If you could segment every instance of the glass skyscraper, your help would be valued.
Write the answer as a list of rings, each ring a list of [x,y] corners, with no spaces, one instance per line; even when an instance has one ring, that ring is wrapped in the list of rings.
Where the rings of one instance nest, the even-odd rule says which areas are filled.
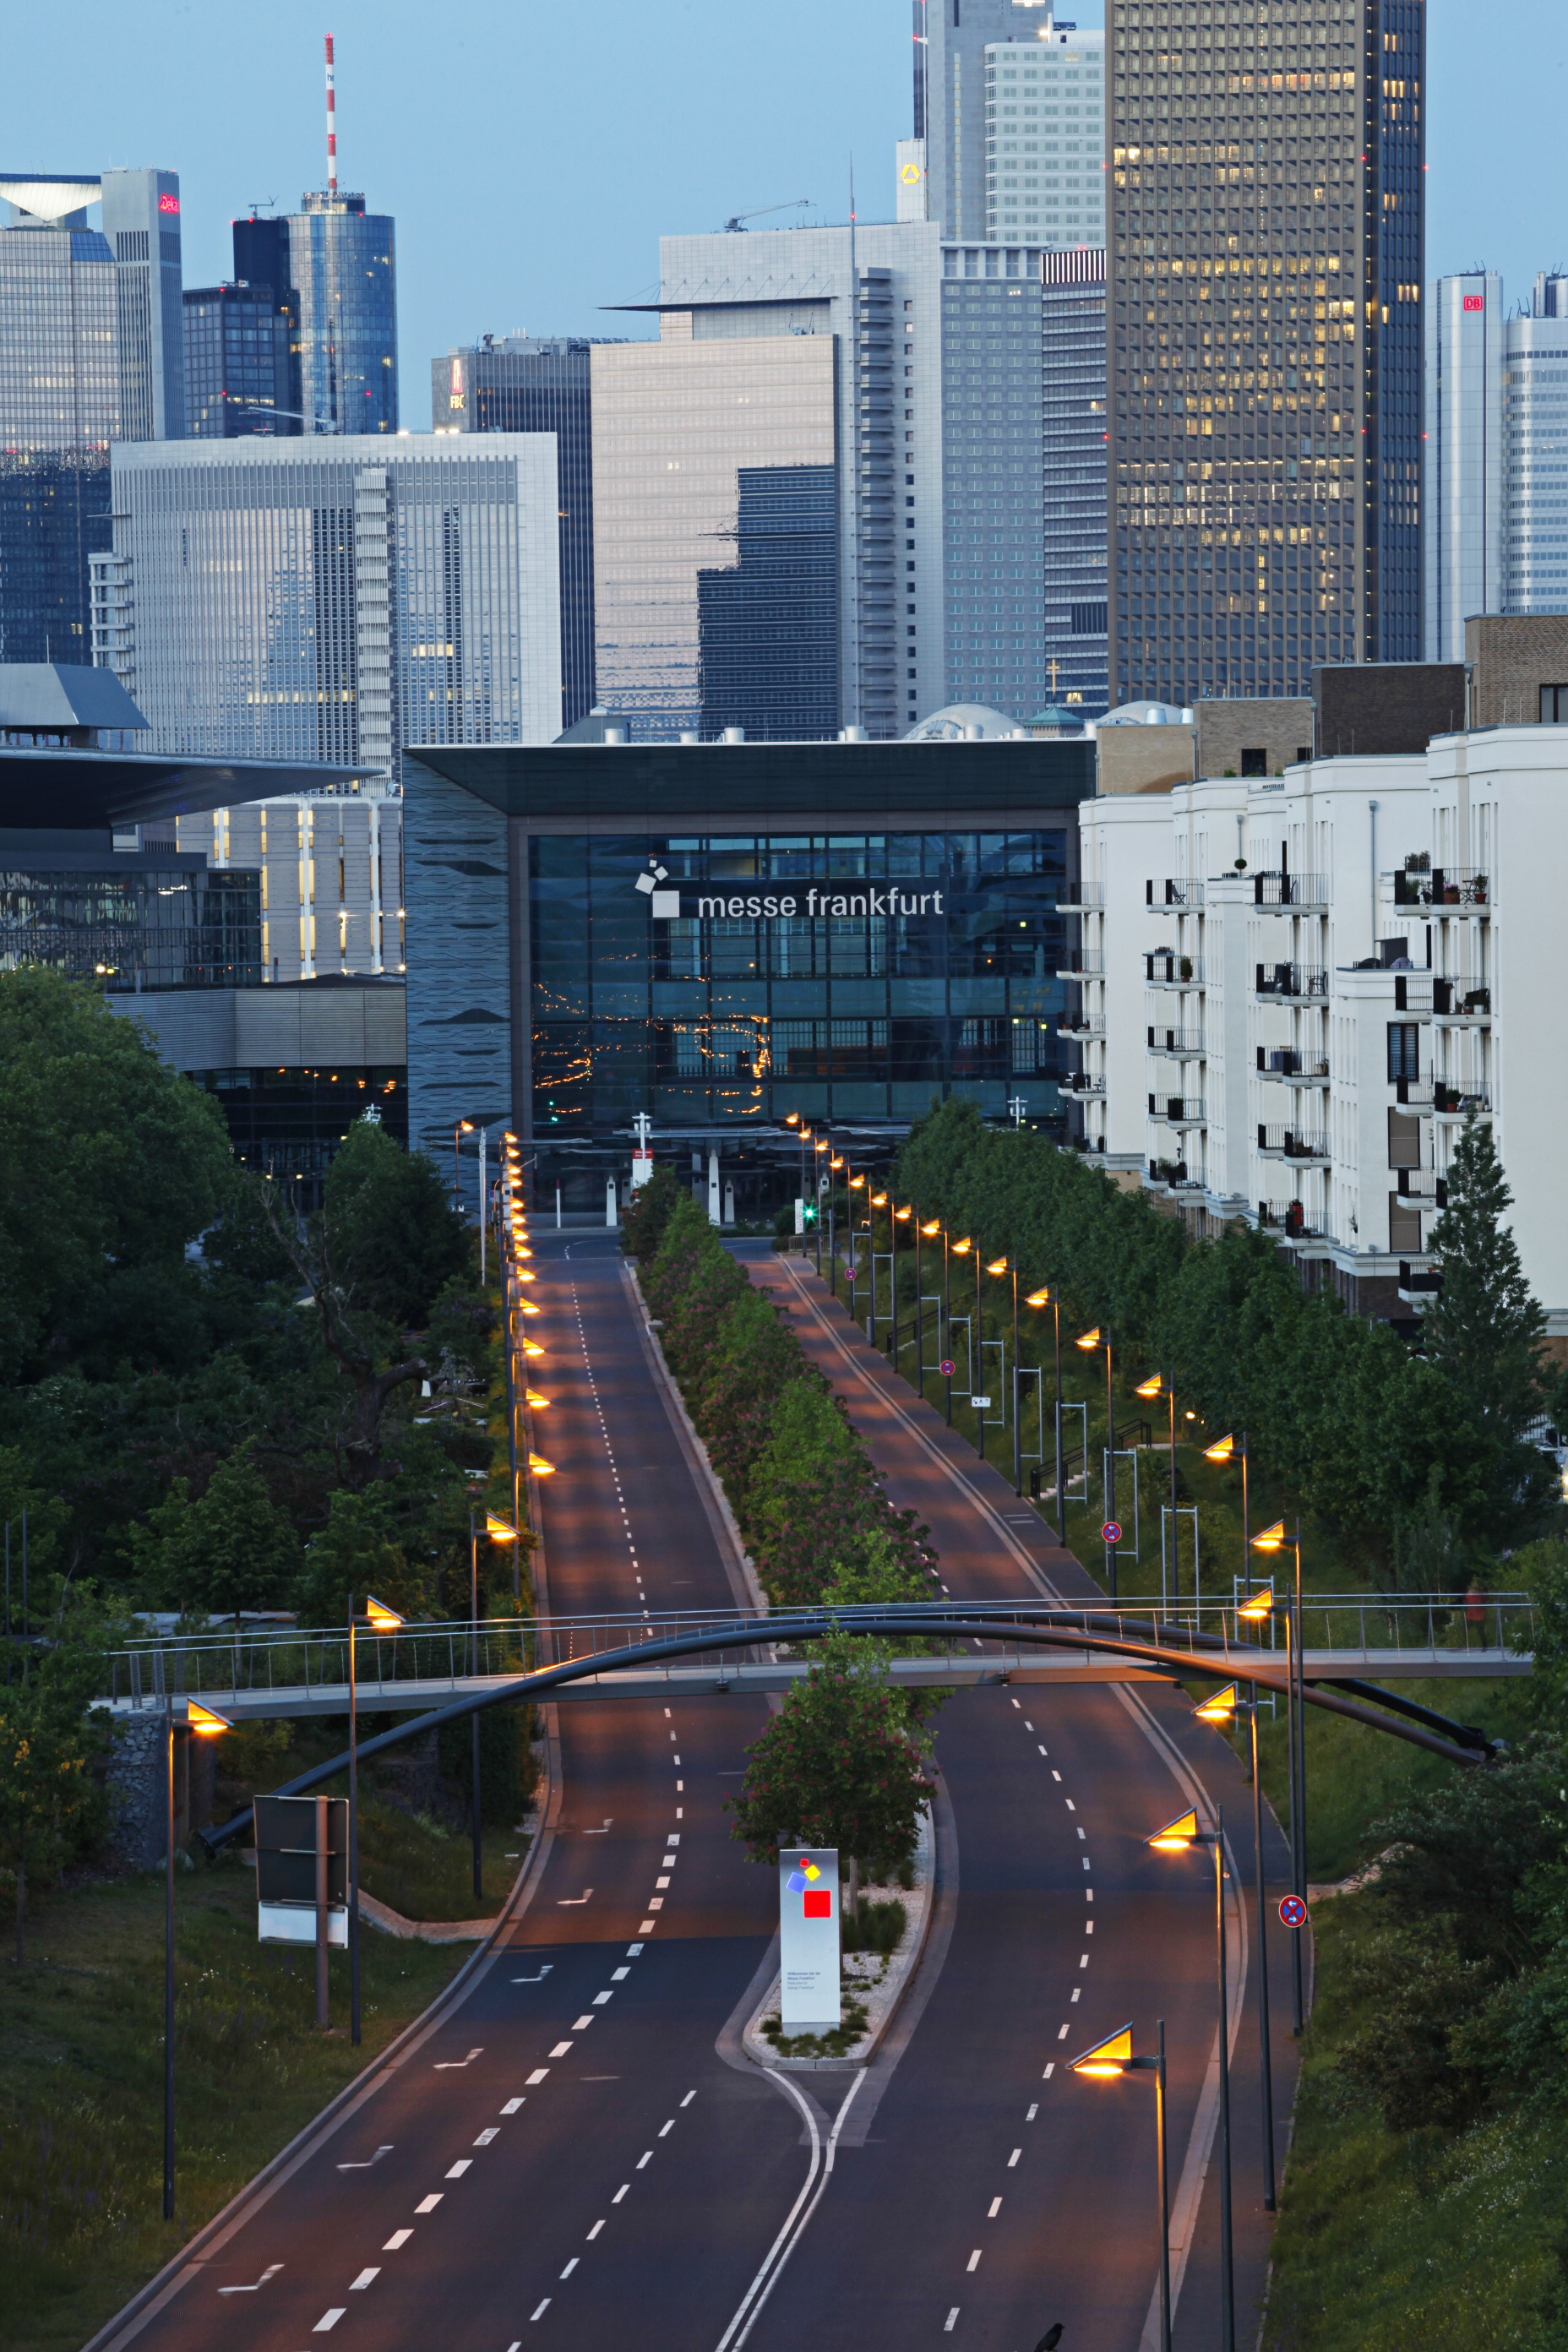
[[[282,413],[289,408],[290,358],[289,325],[268,285],[226,285],[184,291],[185,398],[188,437],[204,439],[300,434],[300,419]]]
[[[437,433],[552,432],[557,436],[563,672],[563,730],[584,717],[595,703],[591,342],[584,339],[484,336],[477,345],[454,349],[432,362],[432,416]]]
[[[270,287],[289,326],[291,373],[289,407],[301,413],[303,433],[395,434],[398,425],[395,224],[391,216],[367,215],[363,194],[315,193],[304,194],[299,214],[234,222],[235,279]]]
[[[1043,255],[1044,427],[1043,448],[1045,583],[1044,666],[1047,694],[1053,704],[1070,704],[1090,718],[1107,708],[1106,375],[1105,261],[1103,248]]]
[[[1314,662],[1417,660],[1422,653],[1420,555],[1425,12],[1416,0],[1306,0],[1297,12],[1207,11],[1121,0],[1113,6],[1110,294],[1110,524],[1116,559],[1110,653],[1112,698],[1195,702],[1203,693],[1305,695]]]

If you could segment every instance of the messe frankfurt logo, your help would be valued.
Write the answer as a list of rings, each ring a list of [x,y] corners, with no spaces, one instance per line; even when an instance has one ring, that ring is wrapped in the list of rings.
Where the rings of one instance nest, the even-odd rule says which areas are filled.
[[[898,919],[945,912],[941,890],[915,893],[897,888],[828,890],[813,886],[801,894],[760,893],[700,896],[696,903],[696,919],[743,921],[806,919]],[[654,919],[679,920],[682,913],[680,891],[659,887],[668,880],[668,868],[650,859],[650,869],[637,877],[636,889],[649,898]]]
[[[680,901],[679,889],[663,889],[658,887],[668,878],[668,868],[655,861],[651,869],[638,876],[635,884],[638,892],[651,896],[651,913],[654,919],[678,920],[680,917]]]

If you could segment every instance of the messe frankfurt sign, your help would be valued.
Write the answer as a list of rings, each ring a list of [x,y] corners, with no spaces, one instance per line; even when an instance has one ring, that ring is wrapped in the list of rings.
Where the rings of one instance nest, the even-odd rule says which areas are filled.
[[[796,893],[695,894],[695,919],[700,920],[844,919],[899,919],[944,912],[942,891],[908,892],[898,887],[835,888],[814,886]],[[660,865],[637,877],[637,890],[650,897],[653,919],[677,920],[683,917],[683,894],[677,888],[663,887],[668,871]]]

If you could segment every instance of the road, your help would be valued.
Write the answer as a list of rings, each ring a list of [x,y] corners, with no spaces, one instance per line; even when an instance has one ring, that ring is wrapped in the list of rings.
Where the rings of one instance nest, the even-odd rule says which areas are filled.
[[[1154,1864],[1142,1839],[1184,1801],[1163,1738],[1194,1748],[1184,1703],[1156,1699],[1157,1727],[1131,1695],[1039,1690],[957,1696],[940,1721],[944,1869],[927,1963],[881,2057],[868,2071],[768,2080],[720,2047],[766,1956],[774,1919],[772,1874],[749,1864],[721,1809],[766,1713],[751,1696],[606,1704],[552,1711],[561,1795],[525,1910],[447,2014],[363,2091],[132,2330],[104,2339],[194,2352],[220,2323],[228,2352],[294,2352],[318,2335],[353,2350],[453,2340],[489,2352],[556,2341],[582,2350],[751,2346],[924,2343],[942,2336],[1026,2352],[1052,2318],[1067,2323],[1063,2351],[1134,2352],[1155,2280],[1152,2094],[1141,2080],[1091,2088],[1063,2072],[1064,2058],[1131,2016],[1142,2037],[1163,2013],[1171,2045],[1173,2177],[1186,2149],[1214,2032],[1212,1900],[1200,1864]],[[613,1243],[541,1234],[534,1245],[551,1459],[544,1522],[549,1601],[560,1612],[650,1604],[720,1607],[736,1597],[720,1533],[660,1384]],[[1026,1589],[986,1493],[958,1483],[915,1408],[895,1409],[877,1363],[802,1281],[785,1276],[800,1335],[847,1393],[891,1480],[933,1526],[952,1593],[994,1597]],[[1201,2216],[1176,2340],[1213,2342],[1205,2283],[1215,2270]],[[820,2158],[834,2113],[856,2085],[826,2177]],[[1067,1572],[1030,1530],[1016,1531],[1056,1576]],[[784,2231],[784,2261],[754,2292]],[[1250,2078],[1237,2082],[1240,2138]]]

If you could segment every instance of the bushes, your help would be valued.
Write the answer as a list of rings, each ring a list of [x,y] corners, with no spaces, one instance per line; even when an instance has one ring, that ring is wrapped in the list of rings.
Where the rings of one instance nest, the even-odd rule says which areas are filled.
[[[906,1599],[926,1592],[934,1557],[911,1513],[893,1510],[862,1442],[836,1398],[765,1292],[754,1289],[692,1199],[676,1192],[657,1251],[646,1266],[645,1287],[651,1311],[661,1323],[665,1352],[750,1547],[764,1588],[781,1605],[811,1605],[876,1561]]]

